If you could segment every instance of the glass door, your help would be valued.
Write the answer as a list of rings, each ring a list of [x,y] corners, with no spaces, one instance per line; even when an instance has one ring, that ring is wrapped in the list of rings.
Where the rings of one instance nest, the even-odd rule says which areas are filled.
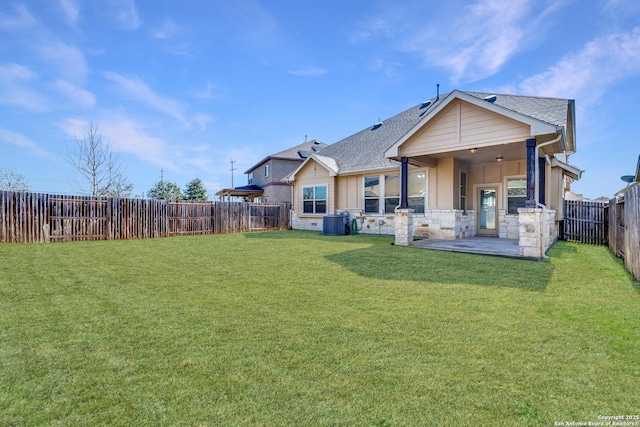
[[[478,235],[498,235],[498,231],[497,222],[498,218],[497,203],[497,188],[495,187],[478,188],[478,207],[477,216],[478,214],[477,223],[478,227],[477,232]]]

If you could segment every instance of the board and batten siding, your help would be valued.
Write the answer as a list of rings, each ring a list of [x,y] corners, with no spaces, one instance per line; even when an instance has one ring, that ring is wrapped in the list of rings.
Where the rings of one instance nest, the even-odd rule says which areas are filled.
[[[337,201],[336,208],[338,210],[359,209],[363,209],[363,185],[364,175],[350,175],[346,176],[339,176],[336,180]]]
[[[463,101],[459,100],[450,104],[426,125],[407,140],[399,149],[399,156],[414,156],[434,154],[460,149],[476,148],[523,141],[530,137],[530,126],[517,121],[478,107]]]
[[[303,191],[303,187],[322,185],[327,185],[327,214],[335,213],[336,199],[335,178],[329,174],[328,170],[314,160],[311,160],[296,174],[294,202],[296,211],[298,216],[321,216],[325,214],[303,214],[303,206],[302,201]]]

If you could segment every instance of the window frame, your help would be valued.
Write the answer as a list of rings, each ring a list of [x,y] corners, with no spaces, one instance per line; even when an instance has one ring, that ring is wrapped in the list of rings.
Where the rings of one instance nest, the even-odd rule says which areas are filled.
[[[323,215],[328,213],[328,184],[313,184],[311,185],[306,185],[301,187],[301,215]],[[320,199],[316,197],[316,188],[324,188],[324,198]],[[305,197],[305,189],[309,188],[313,189],[313,198],[309,199]],[[311,212],[305,212],[305,202],[307,203],[311,202],[313,207]],[[319,213],[318,208],[318,201],[324,201],[324,211]]]
[[[363,213],[371,215],[378,214],[382,215],[395,213],[395,209],[400,203],[400,199],[402,190],[401,185],[401,174],[390,171],[379,175],[365,175],[362,179],[363,190],[362,199]],[[408,180],[410,185],[412,175],[423,174],[422,182],[424,195],[420,196],[413,196],[408,195],[408,200],[409,208],[414,209],[414,213],[419,214],[424,214],[427,209],[428,171],[429,170],[414,170],[409,172]],[[367,179],[378,179],[379,194],[376,196],[366,196]],[[398,195],[387,195],[387,187],[386,182],[387,178],[397,176],[398,182]],[[377,207],[377,211],[367,210],[367,201],[376,199]],[[397,199],[397,202],[392,202],[394,208],[393,212],[387,209],[388,201],[392,199]],[[420,207],[416,209],[411,205],[416,206],[418,199]]]
[[[264,168],[264,176],[266,179],[269,175],[269,164],[266,164]]]
[[[248,185],[252,185],[253,183],[253,172],[250,172],[248,175]]]
[[[468,170],[459,170],[459,204],[458,208],[466,213],[468,204],[467,203],[468,199],[467,195],[469,186],[468,185],[469,178],[468,177]],[[463,174],[465,178],[464,181],[464,186],[462,178]]]
[[[383,198],[384,190],[383,184],[384,180],[380,178],[384,175],[369,175],[367,176],[363,176],[363,210],[365,214],[380,214],[381,204],[381,199]],[[378,179],[378,194],[375,196],[367,196],[366,192],[367,184],[367,179]],[[376,211],[367,210],[367,200],[375,200],[377,203],[377,207]]]
[[[517,209],[525,206],[523,202],[526,202],[526,175],[520,175],[516,176],[505,176],[505,205],[506,215],[518,215]],[[509,193],[509,181],[522,180],[524,181],[524,194],[520,195],[510,196]],[[523,200],[522,206],[517,206],[515,212],[510,212],[510,202],[509,204],[510,199],[515,199],[515,198]]]
[[[414,214],[424,214],[427,209],[427,205],[428,181],[427,183],[428,175],[428,170],[419,170],[415,171],[410,171],[408,175],[408,183],[410,186],[411,179],[411,175],[424,174],[423,182],[424,188],[424,196],[411,196],[408,194],[407,201],[410,209],[414,209]],[[421,209],[415,209],[415,204],[412,204],[412,200],[417,200],[421,200]]]

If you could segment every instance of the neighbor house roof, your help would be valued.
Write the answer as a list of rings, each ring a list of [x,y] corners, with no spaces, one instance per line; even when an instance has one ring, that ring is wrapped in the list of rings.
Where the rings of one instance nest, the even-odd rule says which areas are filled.
[[[243,173],[248,174],[268,161],[273,159],[286,160],[296,160],[301,162],[305,160],[310,154],[318,152],[325,148],[327,144],[314,139],[279,152],[266,157]]]
[[[385,157],[385,152],[405,138],[411,131],[454,99],[458,98],[472,102],[490,109],[536,126],[546,132],[554,132],[558,129],[570,127],[568,138],[573,144],[573,101],[565,99],[509,95],[496,95],[489,93],[456,91],[421,103],[381,122],[374,124],[323,149],[321,154],[323,158],[321,163],[334,174],[345,174],[388,169],[397,167],[399,163]],[[486,106],[480,102],[487,102]],[[316,158],[315,154],[310,158]],[[331,158],[333,162],[326,160]]]

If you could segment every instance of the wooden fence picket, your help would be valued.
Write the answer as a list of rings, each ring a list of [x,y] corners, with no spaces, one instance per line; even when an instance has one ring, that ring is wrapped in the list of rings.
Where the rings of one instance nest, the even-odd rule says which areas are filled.
[[[263,205],[254,212],[251,203],[218,201],[202,202],[123,198],[94,198],[90,197],[2,191],[0,195],[0,243],[24,243],[114,239],[118,240],[155,238],[179,235],[212,234],[284,229],[288,228],[290,204]]]

